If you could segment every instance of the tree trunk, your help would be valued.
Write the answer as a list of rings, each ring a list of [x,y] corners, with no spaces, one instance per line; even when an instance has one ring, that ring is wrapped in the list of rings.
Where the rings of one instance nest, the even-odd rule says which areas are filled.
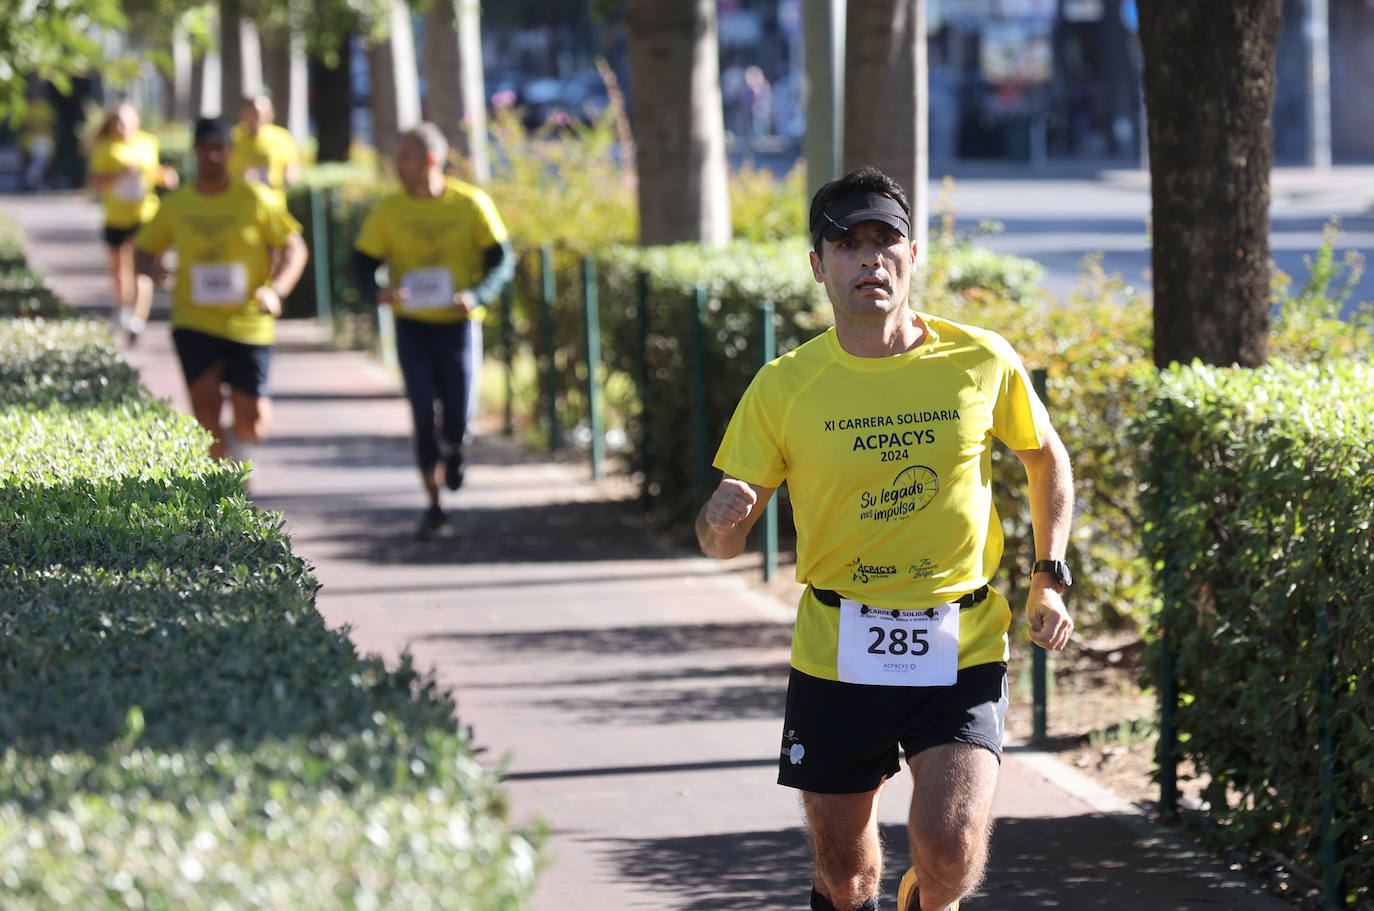
[[[237,119],[242,99],[262,91],[262,69],[259,39],[256,25],[242,17],[242,4],[237,0],[221,0],[219,11],[219,33],[221,68],[220,117],[232,121]]]
[[[1149,0],[1140,4],[1140,35],[1143,53],[1152,187],[1154,359],[1159,366],[1199,359],[1208,364],[1257,366],[1267,361],[1271,267],[1269,259],[1269,183],[1273,158],[1272,110],[1276,87],[1275,58],[1281,23],[1281,0],[1232,0],[1226,3],[1199,3],[1194,0]]]
[[[631,114],[636,144],[641,245],[696,242],[719,247],[730,239],[730,222],[715,5],[714,0],[630,0],[627,12],[631,82]]]
[[[408,7],[403,0],[390,0],[389,31],[388,36],[370,50],[373,128],[374,146],[382,158],[393,158],[397,136],[420,121],[420,107],[414,36]]]
[[[298,147],[303,146],[308,138],[307,83],[306,61],[303,38],[299,30],[293,27],[288,34],[276,35],[262,43],[263,77],[274,104],[277,124],[290,132]]]
[[[806,126],[804,154],[806,165],[806,204],[823,184],[842,175],[843,150],[844,62],[848,0],[804,0],[804,87]]]
[[[336,59],[332,65],[324,59],[312,57],[310,61],[310,81],[317,142],[316,161],[321,162],[342,162],[348,160],[352,138],[351,119],[351,57],[349,50],[352,36],[344,36]]]
[[[240,3],[236,0],[221,0],[218,12],[219,88],[219,116],[230,122],[236,119],[242,97],[243,63],[242,59]]]
[[[185,28],[179,24],[173,28],[171,49],[172,69],[170,80],[168,119],[178,123],[186,123],[194,117],[193,92],[195,84],[192,48]]]
[[[486,109],[480,33],[480,9],[477,0],[436,0],[427,12],[423,56],[428,88],[426,118],[440,127],[454,149],[469,161],[474,180],[482,185],[490,179],[490,159],[487,141]]]
[[[897,181],[908,194],[912,209],[911,239],[916,240],[919,258],[924,262],[928,216],[928,88],[925,0],[849,0],[846,30],[844,124],[844,159],[846,172],[865,165],[873,165]]]

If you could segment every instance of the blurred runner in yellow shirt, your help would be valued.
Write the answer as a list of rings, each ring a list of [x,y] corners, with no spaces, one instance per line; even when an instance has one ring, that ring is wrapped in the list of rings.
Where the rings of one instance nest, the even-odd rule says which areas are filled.
[[[482,322],[486,307],[513,275],[515,259],[505,226],[489,196],[479,188],[444,176],[449,144],[436,125],[424,123],[401,135],[396,148],[396,166],[402,189],[381,199],[365,218],[355,243],[354,267],[361,296],[392,308],[395,314],[397,352],[414,421],[416,462],[430,504],[415,535],[423,540],[451,535],[452,529],[439,501],[441,484],[457,491],[464,479],[462,447],[467,428],[468,392],[479,379]],[[388,266],[389,287],[377,290],[375,275],[382,262]]]
[[[140,129],[140,117],[130,103],[119,104],[107,117],[99,132],[88,164],[88,185],[100,193],[104,211],[103,237],[107,246],[109,269],[113,280],[118,324],[127,334],[128,343],[134,343],[145,326],[151,305],[152,285],[151,280],[135,274],[133,239],[139,228],[155,215],[159,205],[155,187],[176,188],[178,181],[177,172],[160,164],[157,139]]]
[[[195,182],[168,196],[156,216],[137,235],[141,269],[150,274],[160,274],[160,256],[174,246],[178,252],[177,276],[172,292],[172,337],[181,363],[194,416],[215,437],[209,454],[217,458],[228,455],[229,436],[222,424],[223,386],[228,385],[233,416],[232,437],[237,444],[254,444],[266,435],[271,415],[266,379],[282,301],[299,280],[308,256],[300,225],[287,213],[279,195],[256,184],[232,180],[228,169],[229,131],[218,119],[202,119],[196,123],[194,151],[198,169]]]
[[[274,123],[275,109],[270,99],[262,95],[243,99],[240,111],[240,118],[232,133],[232,146],[228,166],[232,177],[262,184],[282,193],[299,178],[300,164],[298,149],[290,133]]]
[[[25,154],[25,185],[28,190],[38,190],[46,184],[47,174],[52,162],[55,151],[55,135],[57,112],[47,99],[45,91],[40,83],[30,89],[20,132],[21,145]]]

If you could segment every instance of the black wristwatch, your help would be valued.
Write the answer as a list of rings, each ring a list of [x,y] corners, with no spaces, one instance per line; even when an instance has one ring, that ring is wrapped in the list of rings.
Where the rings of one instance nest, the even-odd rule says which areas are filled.
[[[1044,572],[1051,573],[1064,588],[1072,586],[1072,578],[1069,566],[1064,560],[1039,560],[1034,563],[1032,570],[1032,575]]]

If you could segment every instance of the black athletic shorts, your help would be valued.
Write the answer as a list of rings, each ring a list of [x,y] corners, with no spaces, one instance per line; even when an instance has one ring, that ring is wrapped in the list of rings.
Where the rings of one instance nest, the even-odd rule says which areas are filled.
[[[142,226],[140,223],[129,227],[117,227],[106,224],[103,228],[102,233],[103,240],[107,246],[116,248],[122,246],[133,238]]]
[[[181,363],[183,375],[188,386],[217,364],[223,361],[223,380],[234,389],[259,398],[268,397],[267,378],[273,346],[244,344],[186,328],[175,328],[172,333],[174,345]]]
[[[813,677],[792,668],[789,682],[778,778],[778,784],[816,793],[863,793],[873,789],[900,770],[898,745],[909,759],[926,748],[953,743],[965,743],[987,749],[1000,759],[1008,697],[1006,663],[996,662],[960,669],[955,685],[944,687],[897,687],[846,683]]]

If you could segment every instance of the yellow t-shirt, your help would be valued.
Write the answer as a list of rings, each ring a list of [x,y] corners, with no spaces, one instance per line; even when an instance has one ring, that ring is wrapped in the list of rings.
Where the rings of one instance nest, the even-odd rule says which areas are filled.
[[[40,97],[28,103],[21,128],[21,145],[27,151],[32,151],[36,143],[42,141],[50,144],[54,138],[57,119],[56,109],[45,99]]]
[[[275,318],[262,312],[253,294],[270,279],[270,249],[284,247],[291,235],[301,233],[301,225],[287,212],[278,195],[263,186],[233,181],[225,191],[210,195],[199,193],[191,183],[168,195],[154,219],[142,228],[135,241],[141,250],[156,256],[175,246],[178,252],[177,278],[172,291],[171,323],[174,328],[186,328],[246,344],[265,345],[274,343]]]
[[[138,166],[139,174],[121,176],[102,190],[101,196],[105,211],[105,224],[117,228],[131,228],[150,220],[158,210],[159,200],[154,190],[159,172],[159,150],[156,138],[147,132],[137,131],[126,141],[113,137],[99,140],[93,148],[88,170],[95,175],[121,175],[128,166]]]
[[[232,145],[227,165],[234,180],[243,179],[245,172],[252,172],[248,179],[280,191],[285,188],[285,176],[288,166],[299,163],[298,149],[289,131],[274,124],[262,124],[253,136],[248,136],[242,125],[236,125],[231,132]]]
[[[914,350],[883,359],[856,357],[843,349],[833,328],[762,368],[741,399],[713,463],[732,477],[769,488],[788,482],[797,533],[796,579],[869,605],[892,609],[923,609],[951,601],[988,583],[1000,562],[1003,538],[991,491],[991,440],[995,437],[1013,449],[1038,449],[1049,420],[1013,348],[996,333],[921,314],[930,334]],[[792,666],[812,676],[835,680],[839,611],[820,603],[808,588],[800,604],[793,637]],[[1005,597],[992,590],[986,600],[960,613],[959,667],[1006,660],[1010,609]]]
[[[451,303],[452,294],[472,288],[483,278],[485,250],[506,240],[508,232],[488,195],[482,189],[448,177],[443,194],[435,199],[418,199],[402,190],[382,198],[364,220],[354,246],[363,254],[386,262],[393,287],[407,287],[411,296],[396,315],[429,323],[457,323],[468,317]],[[478,306],[469,318],[481,321],[486,309]]]

